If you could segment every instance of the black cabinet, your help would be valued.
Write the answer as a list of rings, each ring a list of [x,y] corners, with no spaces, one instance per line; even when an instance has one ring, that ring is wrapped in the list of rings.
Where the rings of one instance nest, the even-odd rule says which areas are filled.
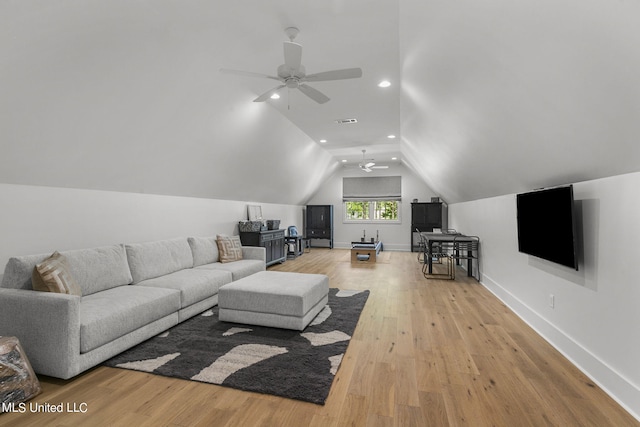
[[[333,205],[307,205],[306,210],[306,239],[325,239],[329,240],[329,247],[333,249]]]
[[[266,251],[266,265],[268,266],[278,262],[283,262],[286,260],[285,247],[285,241],[284,230],[264,230],[266,231],[252,232],[240,232],[240,238],[243,246],[255,246],[264,247]]]
[[[422,232],[431,232],[436,229],[446,230],[448,225],[448,213],[446,204],[439,202],[424,202],[422,203],[412,203],[411,240],[411,251],[413,252],[419,249],[419,236],[417,236],[416,229]]]

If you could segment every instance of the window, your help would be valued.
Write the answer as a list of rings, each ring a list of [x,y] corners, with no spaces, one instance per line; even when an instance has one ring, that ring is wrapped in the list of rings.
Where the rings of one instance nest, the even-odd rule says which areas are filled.
[[[344,218],[345,222],[400,222],[399,211],[399,201],[344,201]]]
[[[345,202],[345,208],[346,220],[368,220],[371,218],[370,213],[369,202],[359,202]]]
[[[398,201],[376,201],[370,203],[373,205],[374,215],[373,219],[378,220],[398,220]]]

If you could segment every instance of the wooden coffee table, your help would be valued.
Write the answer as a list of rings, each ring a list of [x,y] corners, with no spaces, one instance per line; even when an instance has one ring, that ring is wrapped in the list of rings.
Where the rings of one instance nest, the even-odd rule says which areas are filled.
[[[382,250],[382,242],[378,241],[370,243],[360,242],[352,242],[351,247],[351,263],[363,263],[361,262],[375,263],[377,258],[377,254]]]

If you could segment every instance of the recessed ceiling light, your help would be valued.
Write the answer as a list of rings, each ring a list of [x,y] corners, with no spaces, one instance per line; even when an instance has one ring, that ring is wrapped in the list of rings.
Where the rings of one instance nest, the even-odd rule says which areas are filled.
[[[322,143],[326,143],[328,141],[326,139],[322,139],[318,142]]]
[[[388,87],[392,84],[387,80],[382,80],[378,85],[379,87],[384,88]]]
[[[397,157],[392,157],[391,160],[397,160]]]
[[[390,139],[395,139],[396,137],[395,135],[391,134],[386,137]]]
[[[344,159],[340,161],[343,163],[346,163],[347,161],[348,160]]]
[[[280,95],[276,93],[273,94],[269,97],[272,99],[279,99],[280,97]]]

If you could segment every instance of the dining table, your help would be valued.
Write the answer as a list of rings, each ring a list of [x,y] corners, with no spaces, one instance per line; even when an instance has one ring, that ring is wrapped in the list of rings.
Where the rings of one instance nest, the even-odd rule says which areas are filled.
[[[425,251],[424,262],[428,264],[427,270],[429,274],[433,274],[433,258],[431,255],[434,251],[434,247],[438,248],[438,252],[444,252],[449,251],[456,260],[456,264],[459,264],[460,259],[467,259],[467,276],[474,277],[473,272],[473,259],[479,260],[479,238],[476,236],[470,236],[459,233],[443,232],[420,232],[420,235],[423,240],[425,247]]]

